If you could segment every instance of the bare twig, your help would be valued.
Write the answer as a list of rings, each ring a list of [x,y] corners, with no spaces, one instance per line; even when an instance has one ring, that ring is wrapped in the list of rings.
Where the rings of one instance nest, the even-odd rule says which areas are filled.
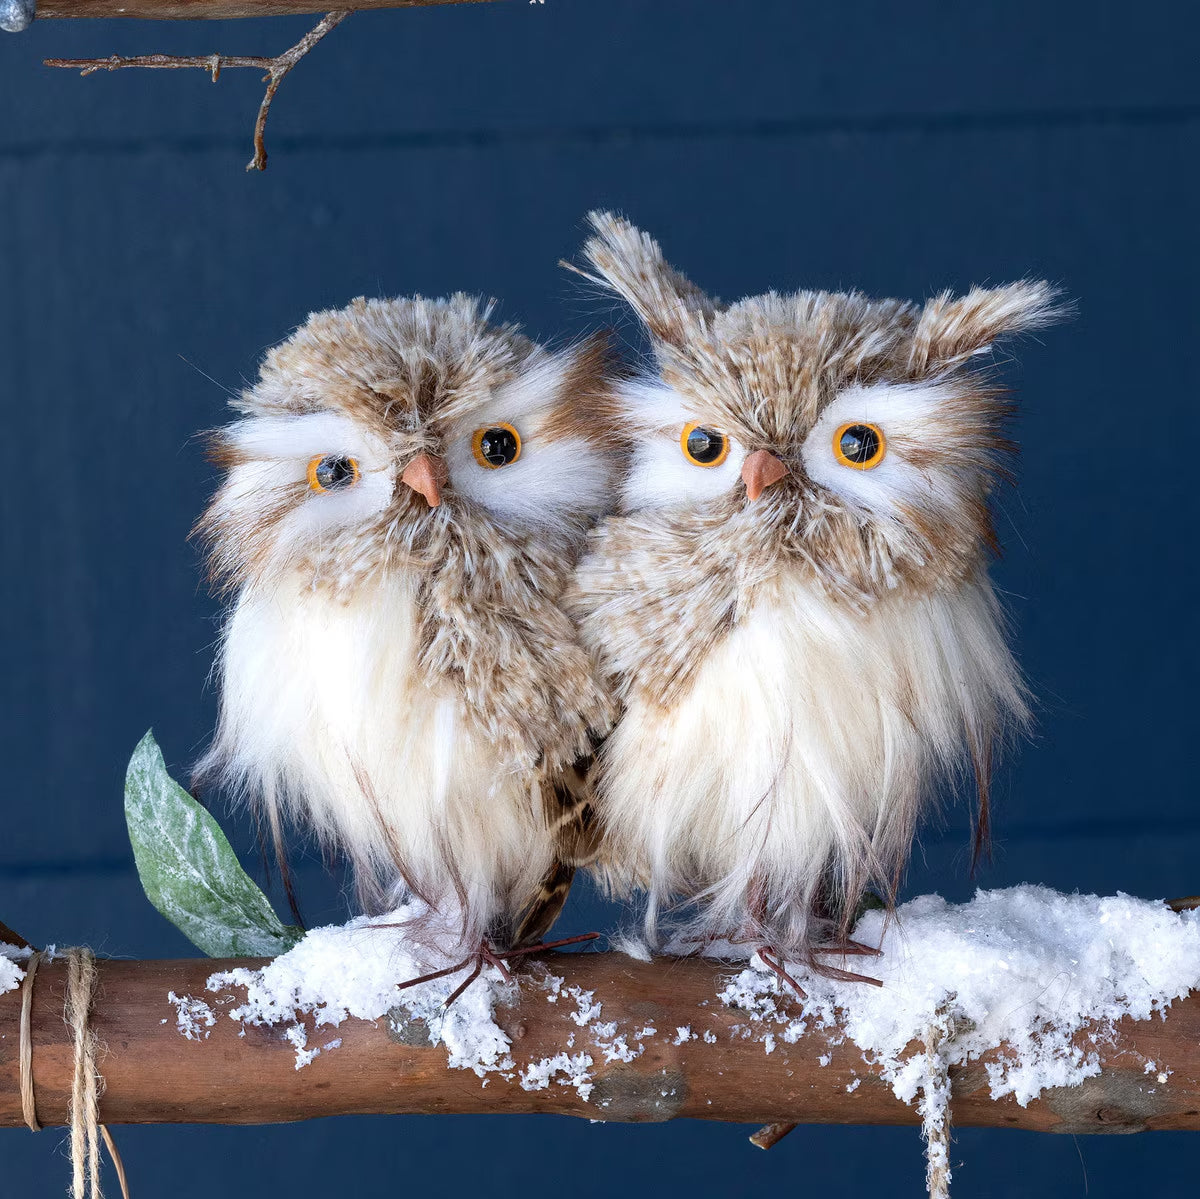
[[[177,56],[160,54],[84,59],[46,59],[44,65],[57,68],[78,69],[84,77],[100,70],[111,71],[129,68],[154,69],[202,69],[209,72],[213,81],[217,81],[222,70],[229,68],[249,68],[265,70],[266,90],[258,112],[254,130],[254,154],[246,169],[262,171],[266,168],[265,128],[272,101],[282,81],[295,65],[312,50],[315,45],[348,16],[352,10],[336,10],[327,13],[299,42],[275,57],[213,55],[201,56]]]

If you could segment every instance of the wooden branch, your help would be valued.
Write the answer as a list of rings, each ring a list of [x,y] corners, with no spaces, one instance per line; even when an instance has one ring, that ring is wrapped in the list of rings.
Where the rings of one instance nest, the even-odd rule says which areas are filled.
[[[132,18],[152,20],[187,20],[248,18],[321,13],[328,7],[319,0],[39,0],[37,14],[38,18]],[[353,10],[418,7],[464,3],[480,3],[486,0],[359,0],[353,6]]]
[[[24,938],[2,922],[0,922],[0,943],[16,946],[22,948],[29,948],[29,942]]]
[[[550,967],[570,985],[594,992],[605,1021],[617,1020],[622,1031],[654,1026],[640,1058],[606,1064],[593,1048],[593,1089],[586,1102],[575,1087],[559,1085],[528,1091],[492,1072],[483,1082],[469,1070],[448,1068],[444,1047],[428,1045],[420,1025],[389,1033],[387,1024],[347,1020],[338,1028],[309,1029],[310,1046],[342,1040],[300,1071],[280,1028],[242,1028],[224,1014],[242,992],[207,994],[204,982],[215,970],[260,963],[203,961],[101,962],[92,1024],[102,1043],[99,1065],[106,1083],[99,1116],[106,1123],[263,1123],[354,1113],[555,1113],[614,1121],[660,1121],[680,1117],[783,1125],[794,1122],[914,1124],[918,1116],[872,1073],[856,1046],[814,1028],[792,1046],[780,1040],[768,1056],[760,1040],[736,1036],[747,1015],[723,1006],[716,995],[731,968],[700,960],[659,959],[647,965],[617,954],[549,955]],[[1078,1087],[1052,1090],[1026,1108],[989,1098],[984,1058],[954,1073],[953,1123],[1075,1133],[1200,1129],[1200,994],[1174,1004],[1165,1019],[1122,1023],[1115,1041],[1097,1045],[1104,1071]],[[43,1124],[65,1123],[72,1076],[72,1041],[63,1019],[65,967],[59,961],[41,966],[34,991],[32,1034],[37,1113]],[[522,974],[519,1000],[495,1016],[510,1037],[517,1066],[589,1048],[589,1031],[570,1020],[577,1006],[565,996],[549,1004],[542,965],[532,962]],[[20,990],[0,996],[0,1127],[23,1125],[18,1082]],[[204,999],[218,1016],[207,1039],[187,1041],[178,1031],[171,993]],[[716,1037],[673,1044],[681,1025]],[[1148,1060],[1171,1072],[1165,1084],[1143,1070]]]

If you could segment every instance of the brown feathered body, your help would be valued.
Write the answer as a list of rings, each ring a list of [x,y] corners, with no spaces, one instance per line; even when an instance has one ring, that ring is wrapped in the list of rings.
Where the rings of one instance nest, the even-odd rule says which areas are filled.
[[[651,337],[657,371],[622,386],[623,427],[633,446],[619,513],[600,526],[579,569],[568,603],[624,710],[599,759],[595,780],[607,849],[603,875],[617,893],[646,892],[648,934],[657,940],[661,913],[682,903],[692,915],[684,937],[763,944],[800,956],[848,919],[868,883],[893,896],[920,814],[945,778],[972,774],[980,786],[982,836],[992,747],[1027,708],[986,564],[994,540],[987,498],[1011,448],[1001,433],[1004,399],[970,362],[1003,333],[1039,327],[1051,317],[1052,292],[1045,284],[1025,283],[917,304],[830,293],[767,294],[722,306],[665,263],[657,244],[621,219],[594,213],[595,236],[584,250],[596,278],[630,302]]]
[[[556,915],[575,863],[588,858],[594,829],[573,768],[611,721],[611,703],[559,602],[588,528],[609,504],[614,464],[606,443],[603,350],[596,342],[554,354],[489,319],[489,309],[462,295],[445,300],[356,301],[344,310],[318,313],[266,358],[259,381],[234,404],[242,418],[216,435],[216,456],[228,473],[199,527],[209,543],[212,572],[233,596],[219,655],[220,718],[215,740],[198,773],[244,793],[277,836],[283,816],[295,818],[352,859],[364,904],[378,910],[407,889],[470,942],[487,936],[498,949],[538,937]]]

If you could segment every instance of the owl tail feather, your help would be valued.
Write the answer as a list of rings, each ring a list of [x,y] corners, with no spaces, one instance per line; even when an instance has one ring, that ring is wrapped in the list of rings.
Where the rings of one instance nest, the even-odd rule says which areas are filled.
[[[544,876],[537,892],[521,912],[512,941],[512,949],[520,949],[538,945],[555,922],[563,909],[575,874],[575,867],[560,861],[554,861]]]

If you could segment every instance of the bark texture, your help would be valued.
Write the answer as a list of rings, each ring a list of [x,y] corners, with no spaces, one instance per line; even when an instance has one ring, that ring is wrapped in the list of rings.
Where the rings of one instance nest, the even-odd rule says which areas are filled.
[[[340,1037],[343,1043],[299,1071],[282,1028],[242,1028],[224,1015],[243,992],[206,993],[205,981],[215,970],[258,963],[199,961],[101,961],[92,1025],[102,1042],[98,1061],[105,1083],[99,1116],[105,1123],[265,1123],[356,1113],[556,1113],[609,1121],[650,1122],[686,1117],[735,1122],[914,1124],[918,1116],[876,1078],[856,1047],[813,1029],[792,1046],[780,1041],[769,1056],[758,1039],[735,1036],[746,1015],[724,1007],[715,997],[730,967],[695,959],[639,962],[615,953],[549,956],[548,963],[565,984],[594,992],[605,1020],[658,1029],[636,1061],[603,1063],[593,1050],[594,1089],[586,1102],[574,1088],[557,1084],[530,1092],[492,1072],[486,1086],[469,1070],[447,1068],[445,1048],[429,1045],[420,1025],[389,1031],[387,1019],[374,1023],[349,1019],[336,1029],[310,1030],[310,1046]],[[1104,1071],[1079,1087],[1051,1091],[1027,1107],[990,1099],[982,1060],[954,1073],[953,1121],[956,1125],[999,1126],[1068,1133],[1200,1129],[1200,995],[1174,1004],[1165,1020],[1122,1023],[1116,1040],[1099,1046]],[[34,991],[32,1037],[37,1113],[42,1124],[65,1124],[72,1077],[72,1034],[64,1022],[65,966],[59,962],[41,966]],[[523,968],[518,1001],[496,1013],[518,1066],[588,1047],[588,1034],[569,1018],[578,1008],[568,997],[548,1003],[543,964],[532,962]],[[18,1060],[21,991],[0,995],[0,1127],[22,1125]],[[205,999],[218,1018],[207,1039],[187,1040],[179,1032],[168,992]],[[673,1044],[675,1029],[683,1024],[716,1037]],[[1148,1059],[1171,1073],[1165,1085],[1143,1070]]]

